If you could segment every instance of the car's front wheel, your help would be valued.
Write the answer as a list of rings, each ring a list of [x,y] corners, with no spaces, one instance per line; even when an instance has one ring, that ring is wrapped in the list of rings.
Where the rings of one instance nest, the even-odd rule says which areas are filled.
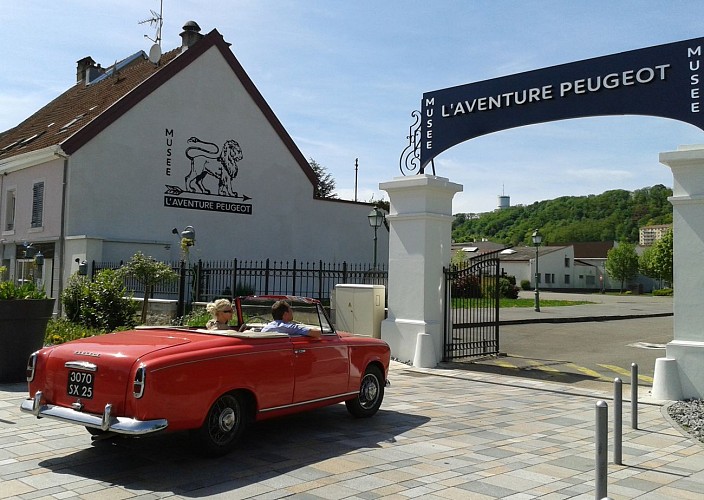
[[[196,436],[202,447],[202,451],[211,456],[221,456],[231,451],[244,430],[246,422],[246,400],[238,394],[225,394],[217,399],[210,409],[202,426],[196,432]]]
[[[376,366],[369,366],[365,372],[360,385],[360,390],[356,398],[345,402],[348,410],[352,415],[359,418],[370,417],[376,413],[382,404],[384,393],[384,379],[383,372]]]

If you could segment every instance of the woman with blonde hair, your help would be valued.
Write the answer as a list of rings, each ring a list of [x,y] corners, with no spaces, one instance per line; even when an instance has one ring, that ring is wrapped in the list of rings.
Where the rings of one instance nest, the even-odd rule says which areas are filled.
[[[206,305],[206,309],[213,317],[206,323],[206,328],[210,330],[228,330],[233,328],[229,325],[229,321],[232,319],[233,311],[233,307],[231,303],[228,299],[218,299],[213,302],[211,302]]]

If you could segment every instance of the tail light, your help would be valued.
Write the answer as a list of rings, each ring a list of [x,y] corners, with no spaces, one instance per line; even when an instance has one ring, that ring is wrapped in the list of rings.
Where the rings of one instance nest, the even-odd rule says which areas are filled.
[[[146,367],[142,364],[136,371],[133,383],[133,396],[138,399],[142,397],[144,393],[145,387],[146,371]]]
[[[26,369],[26,378],[28,382],[32,382],[35,376],[35,372],[37,360],[37,352],[33,352],[29,357]]]

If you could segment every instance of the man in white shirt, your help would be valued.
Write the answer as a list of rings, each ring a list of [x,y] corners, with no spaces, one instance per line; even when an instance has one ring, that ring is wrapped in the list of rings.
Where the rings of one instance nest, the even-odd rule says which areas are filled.
[[[263,327],[261,332],[272,332],[285,333],[294,336],[308,336],[314,338],[320,338],[322,334],[320,329],[311,328],[307,326],[293,322],[293,311],[290,305],[285,301],[281,300],[276,302],[272,305],[272,316],[274,320]]]

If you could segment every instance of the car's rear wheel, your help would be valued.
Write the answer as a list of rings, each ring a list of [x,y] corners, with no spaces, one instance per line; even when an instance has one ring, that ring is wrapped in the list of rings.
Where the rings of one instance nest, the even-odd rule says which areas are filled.
[[[369,366],[366,371],[361,381],[359,393],[356,398],[345,402],[348,410],[353,416],[360,418],[370,417],[376,413],[382,404],[384,393],[384,379],[382,371],[376,366]]]
[[[231,451],[244,430],[246,422],[246,401],[240,394],[225,394],[217,399],[210,409],[202,426],[196,432],[196,436],[199,441],[203,451],[207,454],[213,456],[221,456]]]

